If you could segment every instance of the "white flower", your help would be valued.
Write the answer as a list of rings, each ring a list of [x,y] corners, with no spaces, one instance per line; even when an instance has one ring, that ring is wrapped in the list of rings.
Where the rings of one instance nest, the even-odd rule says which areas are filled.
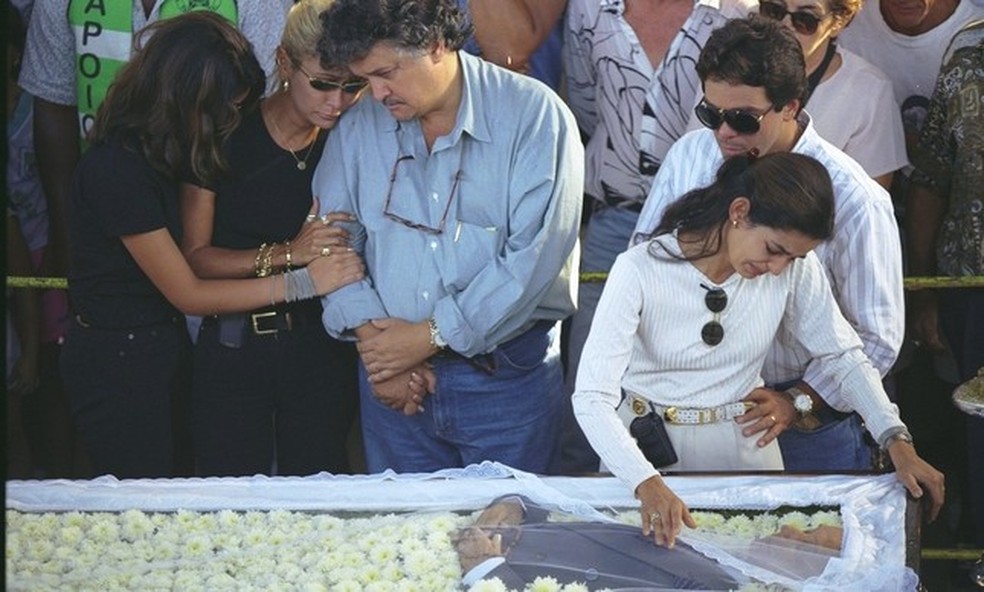
[[[809,529],[810,519],[805,513],[794,511],[795,512],[790,512],[782,516],[779,520],[779,525],[786,525],[794,527],[800,530],[805,530]]]
[[[591,592],[585,583],[579,582],[574,582],[576,583],[567,584],[562,587],[563,592]]]
[[[505,585],[499,578],[492,578],[490,579],[485,579],[481,580],[470,587],[468,592],[509,592],[508,588]]]
[[[526,587],[526,592],[560,592],[561,586],[555,578],[547,576],[542,576],[534,579],[534,581]]]

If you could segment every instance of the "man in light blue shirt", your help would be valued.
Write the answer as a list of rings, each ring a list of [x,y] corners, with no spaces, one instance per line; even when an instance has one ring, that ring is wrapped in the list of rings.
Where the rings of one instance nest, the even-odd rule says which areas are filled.
[[[335,292],[325,303],[324,322],[331,335],[354,337],[359,341],[363,436],[369,470],[428,471],[491,459],[531,472],[544,472],[557,438],[563,393],[557,323],[572,313],[576,299],[577,259],[575,255],[583,178],[583,153],[573,115],[547,86],[458,51],[470,31],[453,0],[338,0],[322,17],[325,29],[319,48],[322,58],[348,64],[355,75],[368,79],[375,101],[363,101],[347,112],[331,135],[312,184],[324,211],[351,211],[358,220],[351,245],[363,254],[370,279]]]

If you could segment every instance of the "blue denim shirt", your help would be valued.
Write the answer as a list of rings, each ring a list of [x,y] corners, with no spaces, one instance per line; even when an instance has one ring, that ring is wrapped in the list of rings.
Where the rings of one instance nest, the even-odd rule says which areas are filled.
[[[364,255],[368,278],[325,297],[324,325],[337,338],[370,320],[392,316],[416,323],[433,316],[450,348],[466,356],[485,353],[529,328],[537,320],[561,320],[573,312],[576,299],[577,266],[576,245],[582,198],[584,157],[573,115],[556,94],[537,81],[491,65],[478,58],[458,52],[464,88],[455,126],[449,134],[437,138],[429,153],[418,121],[397,122],[379,102],[367,98],[348,111],[330,135],[313,181],[313,193],[320,198],[321,211],[348,211],[359,219],[353,246]],[[396,220],[392,217],[442,230],[441,234],[428,233]]]

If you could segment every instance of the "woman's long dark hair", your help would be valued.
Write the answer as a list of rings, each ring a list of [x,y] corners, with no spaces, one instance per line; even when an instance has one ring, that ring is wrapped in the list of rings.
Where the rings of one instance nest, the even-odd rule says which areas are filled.
[[[241,120],[239,110],[254,109],[263,93],[265,81],[264,74],[246,38],[221,16],[207,11],[198,11],[153,23],[140,33],[138,47],[133,58],[119,72],[98,112],[90,138],[95,144],[115,137],[125,142],[130,148],[141,152],[151,165],[171,179],[179,179],[189,175],[203,181],[213,180],[228,169],[222,154],[222,145]]]
[[[825,240],[832,236],[834,220],[834,200],[832,183],[829,174],[823,165],[811,157],[799,154],[785,152],[765,155],[761,157],[735,156],[725,161],[718,170],[715,181],[709,186],[693,190],[667,208],[659,225],[653,233],[652,237],[673,232],[696,235],[701,246],[696,255],[687,259],[698,259],[716,254],[720,250],[724,225],[728,222],[731,203],[738,197],[746,197],[751,203],[747,220],[753,224],[786,231],[795,231],[814,239]]]

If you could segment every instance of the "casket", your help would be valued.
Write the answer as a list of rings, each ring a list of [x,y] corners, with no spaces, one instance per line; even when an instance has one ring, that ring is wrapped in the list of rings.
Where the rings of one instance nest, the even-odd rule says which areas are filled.
[[[292,511],[349,516],[388,515],[418,515],[429,512],[476,512],[501,495],[520,494],[542,505],[591,520],[610,520],[612,510],[638,508],[638,503],[624,484],[612,477],[540,477],[493,462],[425,474],[383,474],[352,476],[273,477],[118,480],[107,476],[87,481],[7,481],[6,490],[9,529],[10,511],[25,513],[107,512],[116,514],[139,509],[144,512]],[[906,533],[907,495],[893,475],[863,476],[790,476],[778,475],[710,475],[665,477],[669,485],[691,508],[768,511],[783,507],[838,507],[844,530],[841,552],[816,576],[798,581],[758,564],[750,554],[736,553],[695,531],[680,538],[709,557],[765,583],[803,590],[913,590],[919,582],[915,573],[906,566],[907,538]],[[10,554],[8,550],[8,590],[29,587],[11,577]],[[23,533],[17,535],[19,544],[24,544]]]

